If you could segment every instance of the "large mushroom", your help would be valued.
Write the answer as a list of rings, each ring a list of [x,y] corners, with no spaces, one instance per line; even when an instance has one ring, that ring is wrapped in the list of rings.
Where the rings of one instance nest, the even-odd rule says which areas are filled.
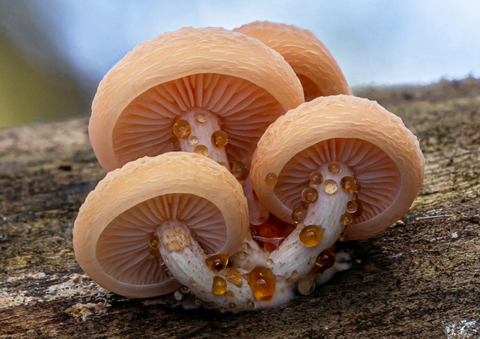
[[[83,270],[102,287],[119,294],[132,298],[152,297],[172,292],[180,286],[179,281],[204,300],[221,304],[210,291],[215,276],[205,263],[207,256],[218,254],[228,257],[239,248],[249,227],[247,204],[241,185],[225,168],[204,156],[183,152],[163,154],[153,158],[145,157],[129,163],[122,168],[109,173],[88,196],[81,208],[74,227],[73,239],[76,258]],[[225,303],[237,302],[239,307],[244,309],[248,300],[253,298],[247,283],[242,289],[230,283],[228,288],[236,293],[237,299]],[[238,301],[241,293],[245,294],[243,305]]]
[[[180,150],[203,154],[228,167],[243,185],[248,199],[251,223],[260,225],[268,216],[268,212],[264,210],[255,198],[248,175],[251,158],[257,142],[269,124],[287,111],[296,107],[303,102],[303,94],[301,85],[292,69],[282,56],[256,39],[220,28],[183,28],[177,31],[165,33],[138,45],[113,67],[100,83],[92,105],[92,115],[89,127],[90,138],[96,155],[103,168],[110,171],[143,156],[155,156],[169,151]]]
[[[342,95],[318,98],[290,111],[270,126],[260,140],[252,162],[252,182],[259,199],[269,211],[286,222],[298,225],[281,245],[269,255],[270,267],[278,282],[291,278],[294,272],[294,281],[307,279],[312,285],[315,277],[310,273],[315,266],[323,266],[332,252],[328,250],[341,235],[341,240],[365,239],[378,234],[405,215],[421,187],[424,170],[424,158],[417,139],[404,125],[399,117],[387,111],[375,102],[350,96]]]
[[[320,96],[325,96],[343,94],[351,94],[351,90],[347,83],[345,77],[337,63],[329,51],[315,35],[310,31],[293,25],[289,25],[264,21],[256,21],[234,29],[234,31],[248,35],[261,41],[266,45],[280,53],[292,67],[302,84],[306,101],[310,101]]]

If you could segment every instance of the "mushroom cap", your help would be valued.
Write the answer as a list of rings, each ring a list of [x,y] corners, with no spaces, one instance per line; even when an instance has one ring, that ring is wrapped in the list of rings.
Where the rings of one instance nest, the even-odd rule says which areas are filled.
[[[194,153],[177,152],[165,154],[154,158],[145,157],[129,163],[122,168],[109,173],[88,196],[80,210],[74,226],[73,241],[76,258],[83,270],[100,285],[108,290],[131,298],[150,297],[170,293],[180,286],[175,279],[170,279],[165,276],[165,267],[158,264],[156,257],[150,254],[148,250],[150,236],[163,221],[174,219],[180,220],[199,236],[197,241],[208,253],[233,253],[242,242],[249,226],[247,202],[240,184],[225,168],[209,158]]]
[[[234,29],[234,31],[242,33],[258,39],[266,45],[280,53],[291,66],[300,80],[304,89],[305,96],[305,100],[309,101],[319,96],[325,96],[343,94],[351,95],[352,93],[343,73],[335,60],[329,51],[311,31],[297,27],[298,26],[262,21],[256,21]]]
[[[319,98],[301,105],[280,118],[268,128],[259,142],[252,161],[251,180],[256,193],[263,205],[272,213],[285,221],[290,222],[292,209],[300,200],[301,190],[309,186],[309,173],[334,161],[347,164],[352,170],[356,180],[361,186],[358,196],[364,207],[364,213],[345,229],[349,240],[368,238],[380,233],[405,215],[421,187],[424,173],[424,158],[417,139],[405,126],[399,117],[389,112],[375,102],[351,96],[340,95]],[[273,187],[268,186],[264,180],[268,173],[275,173],[278,177],[278,183]]]
[[[302,87],[291,67],[282,56],[256,39],[221,28],[193,28],[189,27],[163,34],[139,44],[112,68],[100,83],[92,105],[92,114],[89,126],[90,138],[96,155],[103,168],[110,171],[143,156],[153,156],[173,150],[172,127],[181,114],[191,109],[206,109],[218,115],[222,120],[221,128],[229,135],[229,141],[226,150],[232,160],[250,159],[258,140],[268,125],[280,115],[304,102]]]

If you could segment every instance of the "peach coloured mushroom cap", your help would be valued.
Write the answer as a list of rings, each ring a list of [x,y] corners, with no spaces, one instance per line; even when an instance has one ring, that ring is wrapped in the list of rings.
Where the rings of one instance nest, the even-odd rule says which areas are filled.
[[[300,80],[304,89],[305,95],[305,100],[309,101],[319,96],[325,96],[352,93],[343,73],[335,60],[328,50],[311,31],[296,26],[264,21],[265,22],[256,21],[233,30],[258,39],[266,45],[280,53],[291,66]]]
[[[110,291],[132,298],[150,297],[170,293],[179,287],[178,281],[166,277],[165,272],[166,266],[159,264],[158,259],[148,251],[150,237],[157,228],[169,220],[182,221],[192,231],[196,232],[197,241],[207,253],[226,253],[231,254],[240,246],[248,229],[248,216],[247,203],[241,186],[237,181],[226,169],[209,158],[194,153],[176,152],[166,154],[153,158],[145,157],[129,163],[122,168],[109,173],[88,196],[79,213],[74,225],[73,240],[76,258],[83,270],[100,285]]]
[[[268,125],[288,110],[296,107],[304,101],[302,87],[294,72],[282,56],[256,39],[221,28],[190,28],[163,34],[139,44],[112,68],[101,81],[92,105],[92,115],[89,127],[90,138],[96,155],[103,168],[110,171],[142,156],[153,156],[174,150],[172,127],[182,114],[193,109],[205,110],[219,117],[222,130],[228,133],[227,154],[231,160],[246,161],[251,158],[257,142]]]
[[[424,173],[424,158],[417,139],[405,126],[400,118],[386,110],[375,102],[350,96],[341,96],[322,97],[301,105],[280,118],[269,127],[259,142],[252,161],[252,183],[258,197],[270,212],[287,222],[291,222],[292,209],[300,203],[302,190],[309,186],[309,173],[333,161],[347,164],[354,174],[355,179],[361,187],[358,197],[363,206],[363,212],[345,231],[349,240],[368,238],[380,233],[405,215],[421,187]],[[265,179],[268,173],[278,174],[278,182],[273,188],[267,185]]]

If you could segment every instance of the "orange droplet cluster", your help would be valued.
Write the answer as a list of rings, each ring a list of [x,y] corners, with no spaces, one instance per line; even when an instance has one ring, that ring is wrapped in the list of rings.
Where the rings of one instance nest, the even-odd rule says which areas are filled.
[[[221,295],[225,293],[227,288],[227,283],[225,279],[221,277],[217,276],[215,276],[213,280],[212,289],[212,293],[216,295]]]
[[[291,225],[271,215],[266,222],[260,225],[251,226],[253,238],[258,244],[261,248],[270,252],[274,251],[288,236],[295,228]],[[247,250],[243,246],[242,244],[242,249]],[[246,242],[244,245],[248,245]]]
[[[275,293],[276,285],[276,277],[269,268],[263,267],[255,267],[249,274],[249,284],[252,289],[254,295],[256,299],[263,301],[267,301],[271,299]]]
[[[316,171],[312,171],[309,176],[310,182],[311,184],[316,185],[320,185],[323,181],[323,176],[320,172]]]
[[[189,136],[191,132],[191,127],[188,121],[182,119],[176,121],[173,126],[173,134],[178,138],[183,139],[187,139]]]
[[[226,132],[222,130],[218,130],[214,132],[211,137],[212,143],[215,147],[219,148],[224,147],[228,144],[228,136]]]
[[[266,176],[265,181],[267,185],[267,186],[274,187],[278,182],[278,178],[276,174],[274,173],[268,173]]]
[[[160,251],[159,251],[161,243],[157,235],[153,233],[150,236],[148,250],[151,255],[156,256],[160,256]]]
[[[249,173],[249,169],[248,168],[243,162],[239,161],[234,161],[231,166],[231,172],[240,183],[244,182],[248,177]]]
[[[336,193],[338,189],[337,183],[333,180],[331,179],[327,179],[323,184],[324,191],[328,194],[330,194],[332,195]]]
[[[316,202],[318,199],[318,192],[315,188],[311,187],[310,187],[303,189],[301,196],[302,197],[302,201],[308,204],[312,204]]]
[[[224,253],[214,255],[207,258],[205,260],[206,265],[214,272],[217,273],[221,272],[227,265],[228,263],[228,254]]]
[[[342,178],[340,183],[342,188],[345,192],[350,192],[354,190],[356,186],[356,182],[355,179],[349,176],[346,176]]]
[[[308,225],[310,226],[305,226],[301,231],[299,235],[299,238],[302,243],[307,247],[312,247],[317,245],[321,240],[323,236],[324,230],[324,229],[319,226],[313,225]]]
[[[209,153],[209,151],[207,147],[203,145],[198,145],[194,148],[194,152],[201,155],[208,157]]]

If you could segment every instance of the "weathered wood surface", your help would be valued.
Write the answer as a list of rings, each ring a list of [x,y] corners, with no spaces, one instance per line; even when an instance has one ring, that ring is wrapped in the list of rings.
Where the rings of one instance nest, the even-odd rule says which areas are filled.
[[[52,337],[91,338],[211,338],[230,337],[235,338],[447,338],[446,331],[455,332],[450,338],[460,337],[460,326],[471,338],[480,336],[480,326],[474,322],[480,317],[480,207],[480,81],[468,78],[461,81],[445,82],[422,87],[370,88],[357,91],[357,95],[377,100],[388,109],[399,115],[421,140],[421,145],[426,158],[426,173],[424,185],[410,212],[404,219],[376,238],[342,245],[354,257],[352,269],[342,273],[307,297],[299,296],[293,301],[279,308],[243,313],[236,315],[203,310],[186,311],[173,305],[172,296],[146,300],[129,300],[107,292],[85,277],[75,260],[72,248],[72,226],[78,210],[88,193],[105,174],[96,160],[88,140],[86,119],[0,131],[0,338],[48,338]]]

